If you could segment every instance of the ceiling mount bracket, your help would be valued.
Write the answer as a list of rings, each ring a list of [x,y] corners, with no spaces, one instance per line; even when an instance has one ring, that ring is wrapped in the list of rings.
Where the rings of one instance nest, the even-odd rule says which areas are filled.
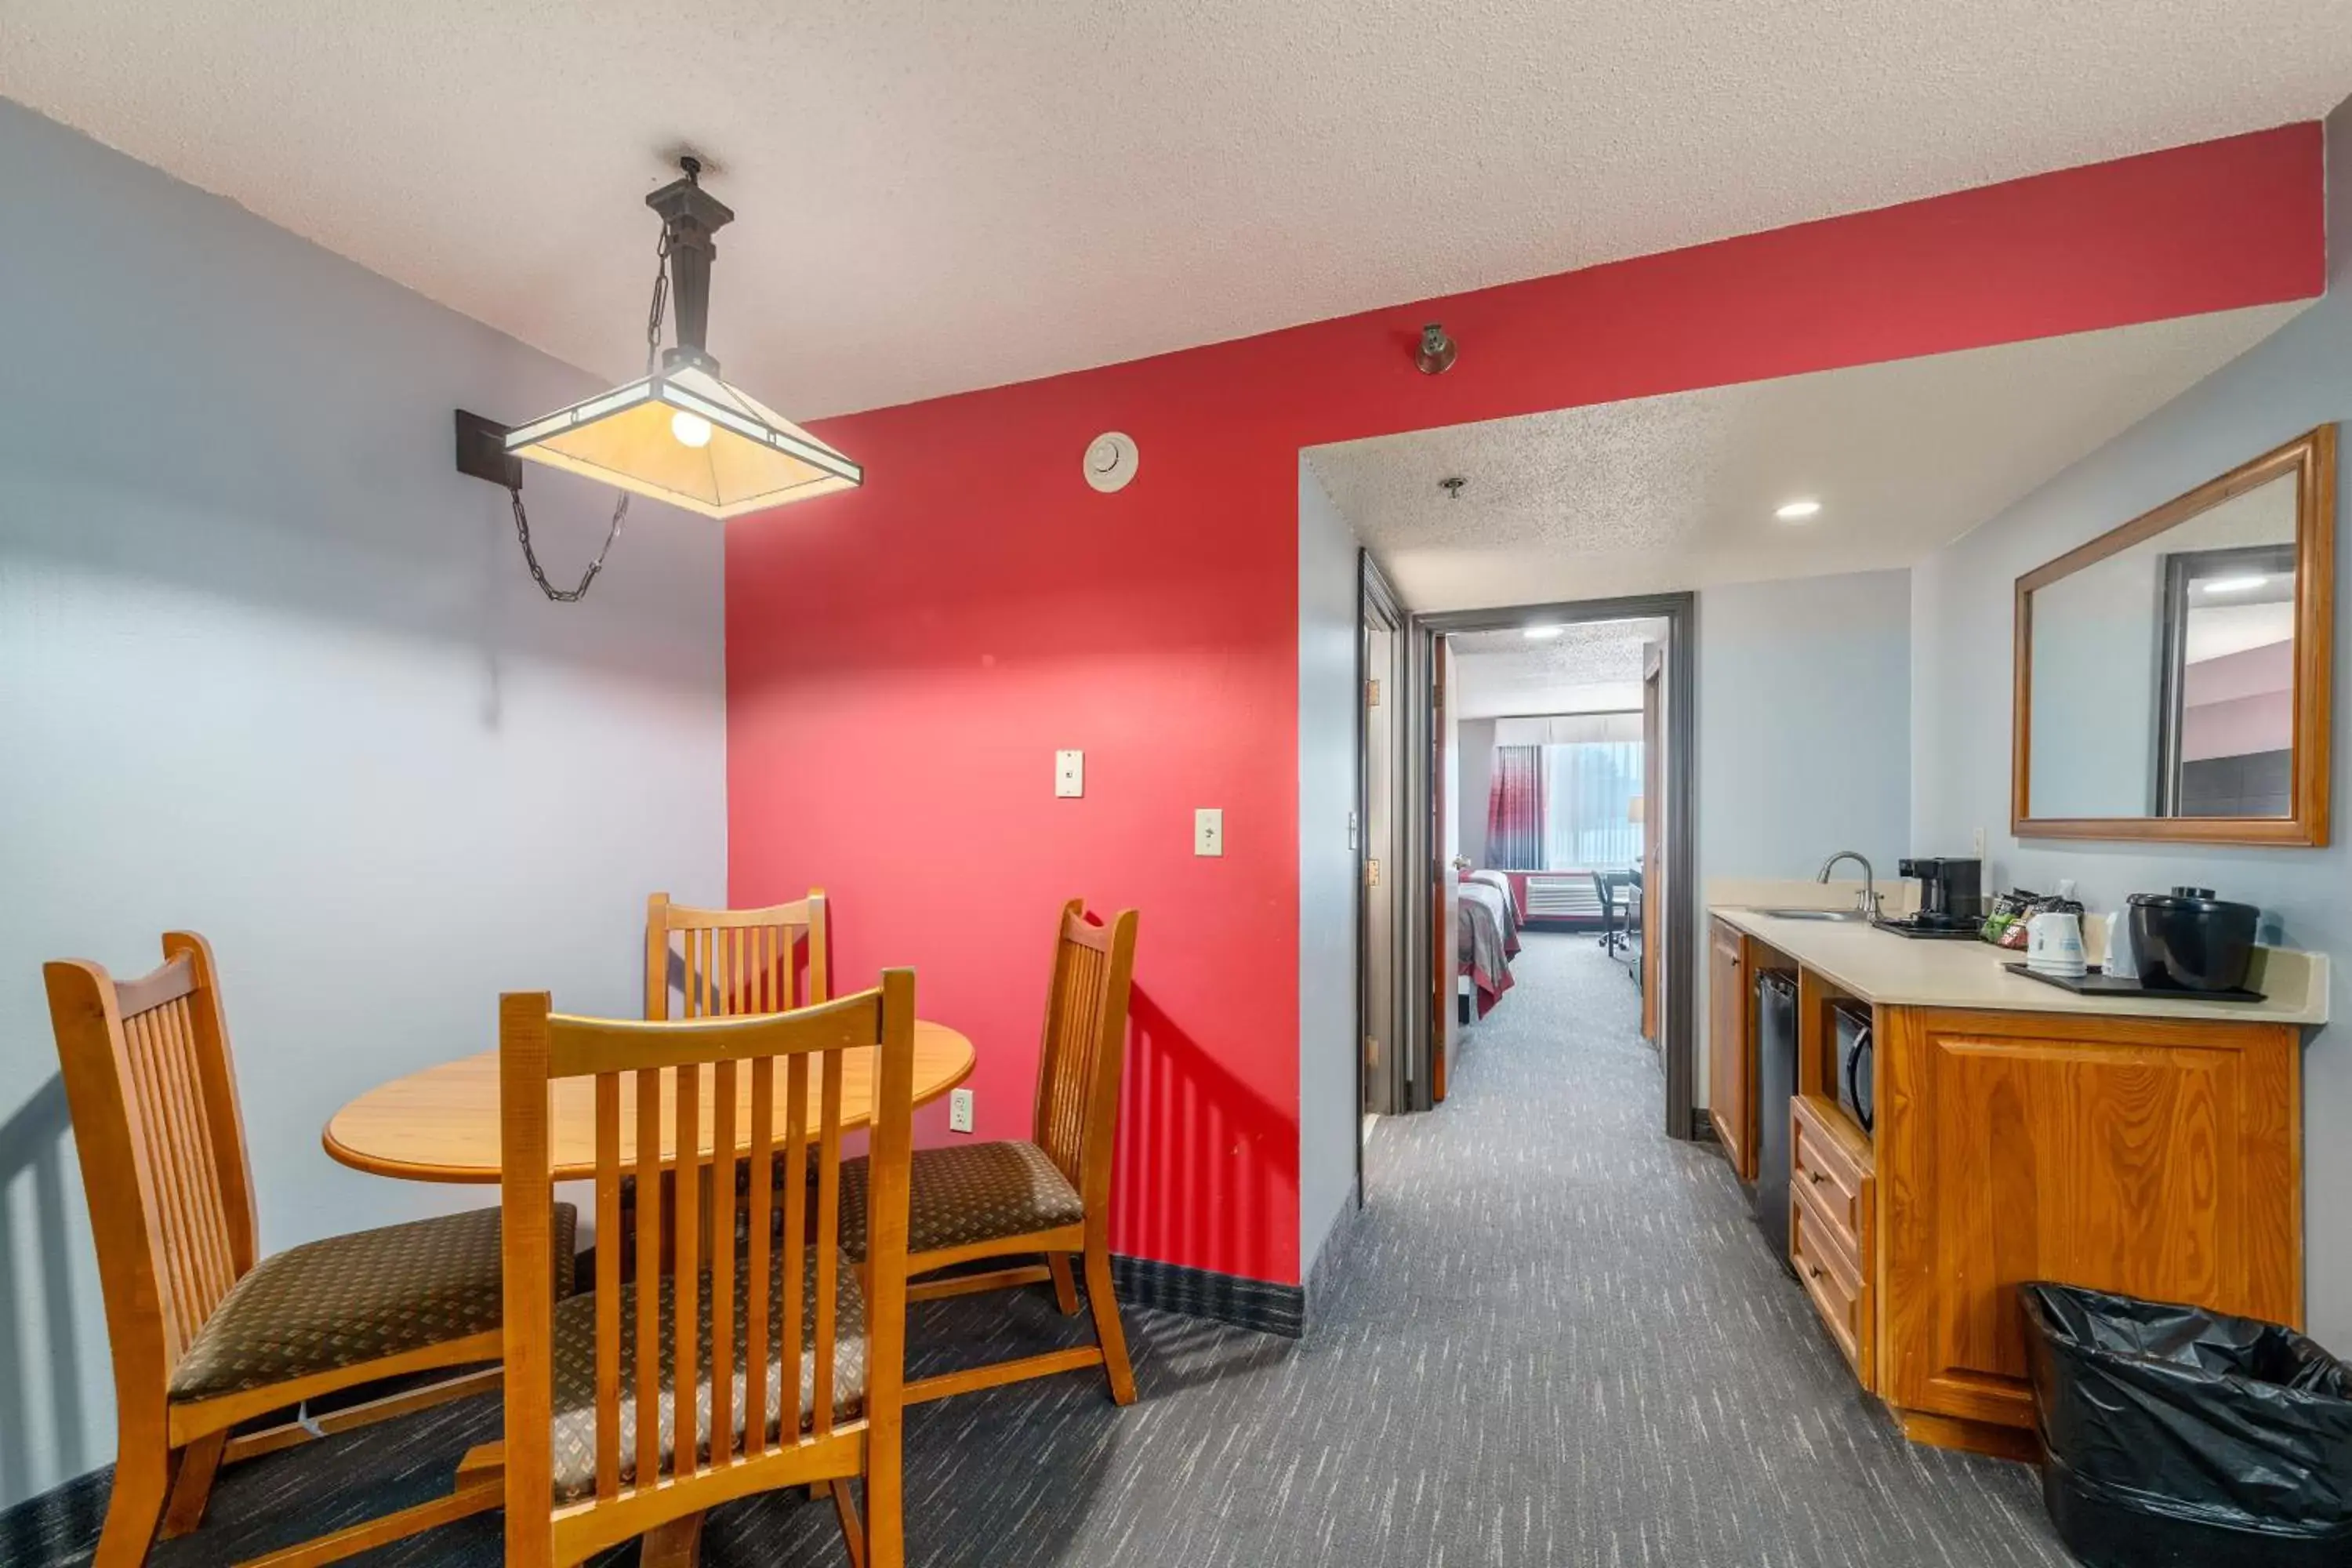
[[[699,187],[700,160],[690,155],[679,158],[682,177],[646,196],[646,205],[664,220],[677,343],[668,355],[672,363],[691,361],[716,373],[717,365],[706,352],[710,273],[715,249],[711,236],[735,218],[734,212]]]
[[[509,427],[460,408],[455,415],[456,440],[456,467],[459,473],[493,482],[511,491],[519,491],[522,483],[521,460],[507,451],[504,441]]]

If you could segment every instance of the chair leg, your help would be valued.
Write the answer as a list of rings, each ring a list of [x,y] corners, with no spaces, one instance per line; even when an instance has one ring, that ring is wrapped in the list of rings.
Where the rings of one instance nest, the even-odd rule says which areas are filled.
[[[827,1487],[834,1501],[852,1568],[867,1568],[867,1542],[865,1525],[859,1517],[850,1482],[845,1479],[834,1479]]]
[[[866,1555],[859,1568],[905,1568],[902,1428],[894,1417],[886,1429],[869,1427],[865,1492]]]
[[[106,1519],[91,1568],[141,1568],[156,1535],[170,1485],[170,1459],[159,1442],[155,1446],[140,1445],[137,1452],[119,1452]]]
[[[1112,1279],[1106,1237],[1090,1234],[1085,1254],[1087,1289],[1112,1398],[1119,1406],[1132,1404],[1138,1396]]]
[[[1069,1258],[1065,1254],[1048,1254],[1047,1259],[1058,1310],[1065,1316],[1075,1315],[1079,1309],[1075,1281]]]
[[[161,1539],[171,1540],[193,1531],[201,1525],[228,1437],[226,1429],[193,1441],[180,1454],[160,1532]]]
[[[640,1552],[640,1568],[695,1568],[698,1563],[705,1515],[698,1512],[677,1518],[644,1533]]]

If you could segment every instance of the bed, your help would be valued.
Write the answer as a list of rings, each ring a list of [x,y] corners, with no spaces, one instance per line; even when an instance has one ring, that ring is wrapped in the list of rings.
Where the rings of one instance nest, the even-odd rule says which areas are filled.
[[[1513,984],[1509,961],[1519,950],[1517,914],[1507,880],[1500,872],[1469,872],[1458,888],[1458,973],[1471,979],[1477,1016],[1483,1018]]]

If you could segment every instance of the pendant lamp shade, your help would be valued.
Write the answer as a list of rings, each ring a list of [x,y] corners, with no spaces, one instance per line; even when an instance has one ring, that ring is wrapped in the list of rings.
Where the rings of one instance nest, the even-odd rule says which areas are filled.
[[[700,186],[701,163],[690,156],[680,159],[682,176],[645,198],[663,222],[662,263],[648,319],[646,374],[642,377],[499,434],[504,457],[542,464],[721,521],[860,486],[861,467],[726,381],[706,346],[715,233],[733,220],[734,213]],[[657,350],[665,303],[675,303],[677,341],[667,352]],[[460,468],[486,478],[499,478],[498,468],[470,466],[461,445]],[[501,479],[520,497],[520,477]]]
[[[859,465],[727,382],[699,355],[673,350],[659,371],[509,431],[504,439],[508,453],[720,520],[858,487],[864,478]]]

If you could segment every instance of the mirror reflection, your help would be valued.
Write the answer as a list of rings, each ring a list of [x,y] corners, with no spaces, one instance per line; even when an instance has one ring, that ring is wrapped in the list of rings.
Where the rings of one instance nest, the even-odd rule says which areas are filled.
[[[2156,532],[2030,591],[2030,815],[2034,818],[2285,817],[2294,814],[2294,693],[2299,476],[2291,468],[2205,507]]]

